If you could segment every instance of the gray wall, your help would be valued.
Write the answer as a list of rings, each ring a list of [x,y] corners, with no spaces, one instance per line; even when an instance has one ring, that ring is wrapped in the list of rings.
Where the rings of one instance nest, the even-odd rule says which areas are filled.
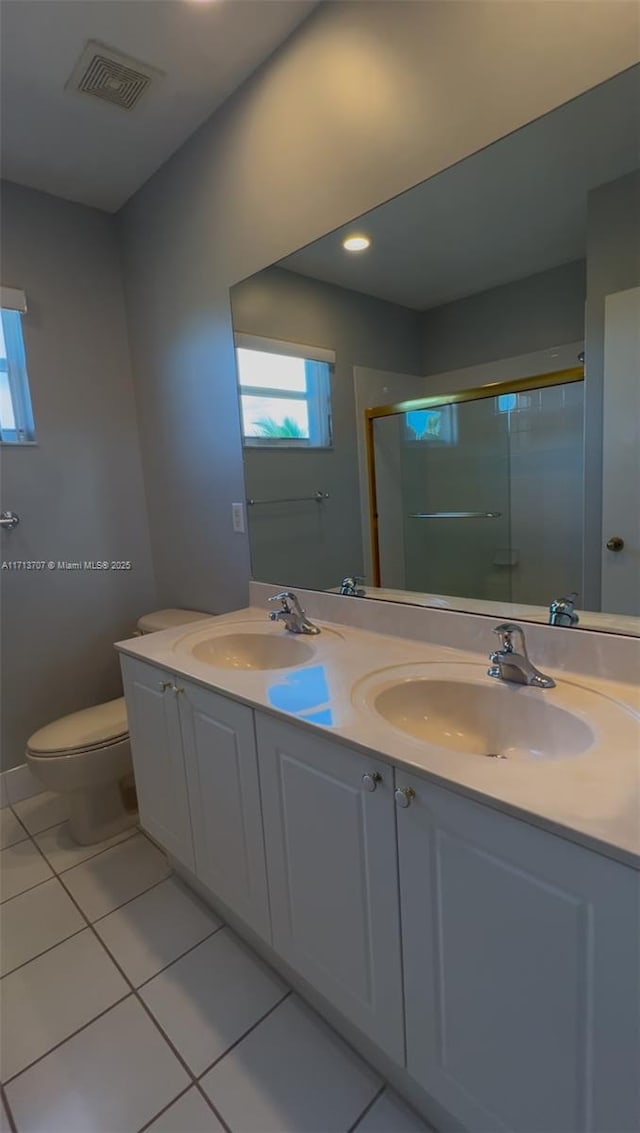
[[[602,423],[604,380],[604,305],[606,295],[640,285],[640,170],[592,191],[588,198],[587,249],[586,346],[585,431],[585,504],[584,527],[585,596],[583,602],[585,608],[600,609],[601,587],[602,503]]]
[[[487,1],[392,3],[324,3],[250,81],[151,179],[126,207],[123,225],[130,338],[141,417],[141,435],[154,556],[162,601],[219,611],[243,605],[248,595],[249,559],[247,537],[231,534],[231,503],[244,496],[228,287],[233,284],[638,61],[636,4]]]
[[[329,348],[337,353],[331,393],[332,407],[333,447],[322,451],[246,449],[244,455],[247,496],[261,498],[308,495],[318,488],[331,494],[326,503],[249,508],[252,572],[258,580],[320,588],[335,586],[345,574],[363,572],[353,367],[359,365],[418,373],[421,362],[421,315],[417,312],[272,267],[235,286],[232,291],[233,320],[236,331]]]
[[[131,559],[134,570],[127,572],[2,571],[2,767],[7,768],[24,761],[24,742],[33,731],[58,716],[120,694],[118,667],[112,643],[132,631],[138,616],[156,605],[124,314],[123,294],[114,219],[103,213],[4,182],[2,196],[2,281],[25,288],[29,307],[23,326],[37,437],[37,446],[2,446],[2,507],[17,510],[22,522],[14,533],[2,535],[2,559],[31,560]]]
[[[424,373],[431,374],[541,350],[552,346],[581,340],[584,335],[584,309],[586,286],[586,269],[584,260],[579,260],[428,310],[424,316]]]

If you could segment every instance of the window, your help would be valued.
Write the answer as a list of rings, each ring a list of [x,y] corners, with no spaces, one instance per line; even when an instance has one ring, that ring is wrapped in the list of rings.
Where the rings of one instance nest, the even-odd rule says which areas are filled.
[[[20,311],[3,307],[0,310],[0,440],[4,443],[22,443],[33,441],[35,436],[33,416],[28,381]]]
[[[244,445],[254,447],[293,447],[306,448],[329,447],[331,443],[331,416],[330,399],[331,353],[310,348],[237,336],[237,361]]]

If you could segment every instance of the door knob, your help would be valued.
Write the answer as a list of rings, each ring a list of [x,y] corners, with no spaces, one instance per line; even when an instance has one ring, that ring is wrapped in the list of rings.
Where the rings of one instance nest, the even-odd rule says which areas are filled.
[[[606,544],[607,549],[613,552],[617,552],[621,551],[624,547],[624,539],[620,537],[615,536],[609,538]]]
[[[382,781],[382,777],[380,773],[375,771],[371,773],[365,773],[362,777],[362,782],[366,790],[373,793],[376,789],[378,783]]]
[[[416,797],[416,793],[412,787],[408,787],[404,788],[397,788],[394,794],[395,800],[397,805],[402,808],[407,808],[410,804],[412,800]]]

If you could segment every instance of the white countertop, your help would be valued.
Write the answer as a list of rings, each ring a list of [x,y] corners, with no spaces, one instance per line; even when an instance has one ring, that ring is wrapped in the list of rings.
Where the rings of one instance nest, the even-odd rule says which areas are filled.
[[[190,641],[225,632],[246,631],[251,623],[262,632],[279,636],[286,632],[281,625],[269,623],[264,608],[248,608],[193,624],[117,643],[116,649],[305,727],[315,729],[384,760],[595,849],[640,869],[640,692],[635,685],[542,667],[557,681],[558,689],[543,690],[509,684],[508,695],[558,700],[587,721],[597,734],[594,746],[579,755],[559,759],[499,760],[448,750],[407,736],[395,729],[364,702],[364,694],[374,672],[382,679],[395,677],[387,668],[410,666],[415,676],[437,675],[438,664],[465,663],[471,680],[486,679],[487,655],[356,629],[343,624],[320,622],[323,634],[299,639],[312,645],[315,656],[300,667],[275,670],[252,670],[215,667],[194,656],[185,647]],[[591,712],[585,691],[598,694],[595,712]]]

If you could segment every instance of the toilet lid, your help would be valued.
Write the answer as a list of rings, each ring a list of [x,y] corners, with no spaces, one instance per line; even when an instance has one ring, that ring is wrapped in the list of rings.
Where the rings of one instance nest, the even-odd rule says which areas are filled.
[[[177,627],[196,621],[211,617],[211,614],[192,610],[169,608],[150,613],[139,618],[137,624],[137,628],[141,633],[146,634]]]
[[[128,727],[125,699],[122,697],[67,715],[40,729],[29,738],[27,748],[30,753],[40,756],[53,755],[98,747],[127,737]]]

